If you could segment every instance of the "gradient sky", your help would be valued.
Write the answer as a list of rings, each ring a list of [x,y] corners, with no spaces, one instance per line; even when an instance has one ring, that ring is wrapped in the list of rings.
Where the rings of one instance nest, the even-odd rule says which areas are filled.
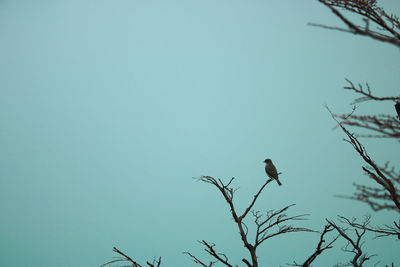
[[[357,36],[308,26],[308,22],[341,25],[329,10],[316,1],[162,0],[108,0],[30,1],[0,0],[0,266],[97,266],[117,256],[111,251],[114,245],[140,262],[161,255],[165,266],[197,266],[181,253],[186,250],[207,259],[197,241],[204,239],[217,244],[217,248],[239,264],[242,256],[247,256],[225,202],[217,191],[209,185],[194,181],[193,177],[209,175],[226,180],[236,177],[238,207],[243,208],[265,179],[263,159],[270,157],[282,173],[282,188],[272,183],[260,198],[256,208],[263,210],[282,208],[286,204],[297,203],[288,214],[310,213],[310,219],[298,225],[322,230],[325,218],[334,219],[336,215],[360,217],[371,211],[366,205],[333,197],[338,194],[352,194],[352,182],[364,182],[368,179],[361,171],[361,160],[347,143],[342,141],[343,132],[332,130],[335,125],[324,105],[339,113],[351,111],[351,103],[357,96],[343,89],[345,77],[357,82],[369,82],[376,95],[399,95],[400,71],[399,48]],[[264,244],[258,253],[262,266],[280,266],[295,260],[301,262],[313,252],[319,235],[294,233]],[[380,164],[390,159],[399,167],[398,143],[379,140],[363,140],[367,149]],[[399,259],[399,243],[376,239],[366,244],[368,252],[380,254],[372,260],[386,263]],[[317,259],[316,267],[349,260],[350,255],[341,252],[340,246]],[[393,104],[364,102],[355,113],[394,113]],[[391,223],[394,213],[373,213],[374,222]],[[400,11],[397,0],[386,0],[381,3],[395,11]]]

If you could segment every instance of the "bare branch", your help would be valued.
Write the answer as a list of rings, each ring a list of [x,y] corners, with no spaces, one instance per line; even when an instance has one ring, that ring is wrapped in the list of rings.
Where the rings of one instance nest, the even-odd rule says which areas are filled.
[[[151,267],[157,267],[155,266],[159,267],[161,264],[161,258],[160,256],[158,260],[154,259],[153,258],[153,262],[151,263],[147,261],[146,263]]]
[[[367,153],[364,147],[353,134],[348,131],[343,125],[343,123],[338,121],[328,107],[326,107],[330,113],[332,117],[338,124],[346,135],[349,138],[344,140],[350,143],[353,147],[368,165],[368,167],[361,167],[369,176],[371,178],[386,190],[389,195],[390,199],[396,207],[396,211],[400,212],[400,196],[398,193],[398,191],[390,177],[386,177],[383,171],[379,167],[370,157]]]
[[[305,228],[301,228],[295,227],[288,225],[281,225],[284,223],[290,221],[301,220],[305,220],[308,214],[304,214],[295,216],[288,217],[284,212],[289,208],[295,205],[293,204],[277,211],[272,210],[268,211],[265,218],[261,214],[259,211],[252,211],[253,216],[256,217],[254,221],[257,227],[256,229],[255,246],[256,247],[263,243],[266,240],[275,236],[286,233],[293,232],[301,232],[299,231],[313,232],[312,230]],[[271,233],[268,232],[274,229],[276,229]]]
[[[113,251],[121,255],[122,257],[122,258],[115,260],[110,261],[100,266],[101,267],[114,263],[114,262],[125,261],[132,263],[132,266],[135,267],[141,267],[141,265],[122,252],[115,247],[113,247]]]
[[[213,266],[216,262],[211,261],[208,265],[203,262],[193,255],[191,253],[187,252],[183,252],[183,254],[185,254],[191,257],[194,262],[201,265],[205,267],[209,267]]]
[[[349,90],[351,90],[362,95],[364,95],[364,97],[356,99],[355,102],[356,103],[357,103],[369,100],[384,101],[400,101],[400,97],[379,97],[372,95],[371,89],[368,83],[366,83],[366,91],[364,88],[359,82],[358,87],[358,89],[353,83],[353,82],[346,78],[345,79],[349,85],[344,87],[344,89]]]
[[[232,217],[237,225],[243,243],[249,252],[251,257],[251,261],[244,258],[241,260],[249,267],[258,267],[258,259],[256,253],[257,247],[266,240],[275,236],[291,232],[298,232],[302,231],[311,232],[312,230],[306,228],[294,227],[290,225],[286,225],[287,222],[292,221],[305,220],[306,214],[288,217],[285,213],[291,205],[285,207],[277,211],[272,210],[268,211],[265,216],[258,211],[252,210],[261,193],[272,180],[272,179],[266,180],[254,196],[252,200],[241,216],[239,216],[234,205],[233,200],[235,190],[231,187],[234,177],[226,184],[219,179],[216,179],[210,176],[201,176],[198,180],[214,185],[222,194],[230,208]],[[248,233],[249,229],[243,220],[249,213],[253,214],[257,232],[255,240],[253,245],[248,239]],[[200,242],[206,247],[206,251],[212,256],[217,259],[217,261],[229,266],[228,259],[225,254],[217,253],[214,249],[215,244],[210,244],[204,241]],[[187,254],[199,264],[206,264],[190,254]]]
[[[225,254],[216,252],[214,248],[215,246],[215,244],[211,244],[206,242],[207,241],[202,240],[200,243],[204,245],[206,247],[205,250],[208,253],[215,258],[220,262],[227,266],[232,267],[234,267],[228,262],[228,258]]]
[[[362,240],[366,230],[362,230],[361,232],[356,229],[353,229],[355,234],[355,238],[354,239],[350,237],[347,233],[347,229],[343,228],[339,226],[335,223],[326,219],[329,225],[336,229],[336,230],[340,235],[341,236],[348,241],[348,243],[344,249],[344,251],[349,252],[354,254],[354,256],[352,260],[351,259],[351,264],[355,267],[362,267],[365,262],[371,259],[374,255],[369,256],[362,251]],[[363,225],[368,225],[369,221],[365,221]],[[345,217],[340,217],[341,220]]]
[[[393,236],[399,239],[400,239],[400,225],[399,227],[400,222],[399,220],[399,223],[393,222],[394,226],[386,225],[385,223],[384,227],[380,227],[368,226],[368,224],[362,223],[363,224],[358,223],[354,220],[349,220],[348,218],[341,216],[339,216],[340,219],[347,224],[354,228],[355,228],[372,232],[376,234],[375,238],[377,238],[389,236]],[[365,219],[365,221],[369,222],[371,216],[367,215]]]
[[[348,196],[336,195],[336,197],[344,198],[358,201],[363,202],[369,205],[371,209],[375,211],[388,210],[392,210],[397,211],[397,206],[393,205],[390,196],[386,193],[384,188],[380,188],[370,187],[354,183],[353,185],[356,187],[356,191],[353,196]],[[381,202],[385,200],[387,202]]]
[[[336,27],[326,26],[318,24],[310,24],[313,26],[322,27],[328,29],[338,30],[369,37],[376,40],[393,44],[400,47],[400,23],[398,17],[393,15],[389,15],[381,8],[376,6],[376,1],[356,0],[320,0],[318,1],[329,8],[335,16],[337,16],[349,29],[345,29]],[[337,9],[334,7],[338,7],[344,10],[360,15],[364,18],[365,27],[357,25],[348,19]],[[379,27],[379,30],[384,31],[386,34],[371,30],[370,23],[371,20],[375,25]]]
[[[368,135],[362,134],[357,137],[382,138],[394,138],[400,140],[400,120],[393,116],[385,115],[364,116],[360,116],[352,115],[348,116],[347,114],[339,115],[333,115],[342,121],[342,124],[369,130],[379,134],[374,135],[370,134]]]
[[[100,267],[103,267],[111,264],[117,262],[124,262],[122,261],[128,262],[133,265],[131,266],[134,267],[143,267],[139,263],[135,261],[127,255],[115,247],[113,247],[113,251],[117,253],[123,257],[113,260],[101,265]],[[153,262],[151,264],[148,260],[146,263],[148,266],[153,267],[160,267],[161,265],[161,258],[160,256],[158,260],[154,259],[153,258]]]
[[[241,219],[245,218],[249,211],[251,210],[255,203],[257,199],[263,190],[266,186],[266,185],[272,181],[272,179],[268,179],[270,180],[267,180],[257,193],[256,196],[255,194],[251,203],[245,211],[240,217],[240,219]]]
[[[391,195],[387,191],[384,187],[379,186],[379,187],[368,186],[354,183],[356,190],[353,196],[336,196],[338,197],[356,200],[363,202],[367,204],[375,211],[387,210],[391,210],[398,211],[397,206],[393,203]],[[398,188],[400,187],[400,172],[395,170],[394,167],[389,168],[389,162],[386,162],[384,166],[382,167],[379,166],[380,171],[390,180],[391,180],[395,187]],[[398,192],[398,189],[395,190]]]
[[[338,235],[334,238],[328,243],[327,244],[324,238],[326,234],[334,230],[332,226],[328,224],[329,225],[325,225],[323,232],[320,235],[320,239],[317,245],[317,247],[314,253],[309,257],[306,260],[303,264],[299,264],[295,262],[293,264],[289,264],[292,266],[296,266],[309,267],[314,260],[326,250],[332,248],[332,244],[338,239],[340,235]]]

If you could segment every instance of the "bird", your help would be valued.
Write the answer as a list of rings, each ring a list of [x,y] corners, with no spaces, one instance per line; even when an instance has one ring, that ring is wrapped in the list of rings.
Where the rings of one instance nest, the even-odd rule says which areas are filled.
[[[279,186],[281,186],[282,185],[280,181],[279,182],[278,173],[276,169],[276,168],[272,162],[271,159],[265,159],[264,163],[266,164],[265,168],[266,174],[267,174],[269,178],[274,179],[276,180]]]

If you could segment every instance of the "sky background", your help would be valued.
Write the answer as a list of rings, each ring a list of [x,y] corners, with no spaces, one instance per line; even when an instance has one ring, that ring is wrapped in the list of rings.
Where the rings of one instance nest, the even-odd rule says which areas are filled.
[[[222,196],[212,186],[195,181],[193,177],[209,175],[226,180],[236,176],[238,208],[244,208],[265,179],[263,159],[271,158],[281,173],[282,187],[270,184],[255,207],[260,210],[277,209],[296,202],[289,215],[310,213],[309,220],[297,225],[322,230],[325,218],[335,219],[336,215],[361,217],[371,211],[366,205],[333,197],[338,194],[352,194],[352,182],[363,183],[369,179],[361,172],[361,161],[349,144],[342,141],[343,132],[332,130],[335,125],[324,105],[339,113],[349,112],[356,95],[343,89],[345,76],[355,82],[368,82],[378,96],[399,95],[400,71],[399,48],[357,36],[308,26],[308,22],[342,25],[328,10],[316,1],[162,0],[108,0],[30,1],[0,0],[0,266],[98,266],[117,255],[111,251],[114,245],[141,263],[161,255],[165,266],[197,266],[181,252],[188,251],[208,260],[197,240],[212,241],[237,264],[247,255]],[[313,252],[320,235],[294,233],[271,240],[259,248],[258,255],[263,266],[277,266],[296,261],[302,262]],[[383,163],[389,158],[394,165],[400,166],[398,143],[380,140],[363,140],[367,149],[377,162]],[[385,239],[366,242],[366,250],[377,255],[371,263],[399,261],[399,243]],[[348,261],[351,256],[337,247],[316,260],[316,267]],[[364,102],[358,108],[355,114],[376,113],[394,113],[393,103]],[[375,223],[392,223],[395,213],[381,212],[372,214]],[[396,0],[381,1],[391,11],[400,13],[400,6]]]

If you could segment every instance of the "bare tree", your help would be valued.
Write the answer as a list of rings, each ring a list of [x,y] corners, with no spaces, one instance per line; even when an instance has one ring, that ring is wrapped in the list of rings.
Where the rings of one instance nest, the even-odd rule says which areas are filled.
[[[294,221],[305,220],[306,214],[291,216],[286,215],[287,210],[295,204],[290,205],[278,210],[269,210],[264,214],[259,211],[253,209],[256,202],[260,195],[266,187],[273,179],[270,179],[265,182],[254,196],[247,208],[241,213],[238,212],[233,201],[235,190],[231,185],[235,178],[231,178],[229,182],[225,184],[221,179],[216,179],[210,176],[202,176],[198,180],[212,185],[217,188],[224,198],[228,205],[232,216],[239,230],[239,233],[243,244],[247,249],[250,255],[250,260],[243,257],[242,261],[249,267],[255,267],[259,266],[257,254],[257,249],[262,243],[271,238],[280,235],[293,232],[314,232],[307,228],[293,226],[288,224],[289,223]],[[211,266],[218,262],[223,264],[226,266],[234,266],[225,254],[219,253],[215,250],[215,245],[202,240],[200,243],[205,246],[205,250],[214,260],[206,263],[189,252],[185,252],[185,254],[189,255],[194,262],[203,266]],[[255,228],[255,238],[252,242],[248,235],[249,229],[244,222],[244,220],[248,214],[252,214]]]
[[[356,98],[353,104],[358,104],[368,101],[382,101],[394,103],[394,113],[388,114],[354,115],[355,107],[350,114],[335,114],[328,109],[338,126],[346,136],[345,141],[349,143],[366,164],[361,168],[374,185],[354,184],[356,192],[351,196],[340,196],[366,203],[374,211],[394,211],[400,214],[400,171],[391,166],[388,160],[385,164],[378,164],[369,154],[358,138],[382,138],[400,140],[400,96],[379,96],[374,94],[368,83],[356,84],[346,78],[347,85],[343,88],[355,93],[361,97]],[[261,194],[272,180],[266,180],[253,197],[245,210],[239,213],[234,202],[235,190],[232,186],[234,178],[225,183],[221,180],[208,176],[202,176],[198,180],[212,185],[222,194],[223,198],[228,205],[234,222],[238,228],[242,243],[249,253],[249,258],[243,257],[242,262],[249,267],[259,267],[257,252],[258,247],[270,238],[293,232],[316,232],[306,228],[293,226],[289,223],[306,219],[307,214],[288,216],[286,211],[294,205],[286,206],[278,210],[269,210],[265,214],[253,208]],[[327,29],[340,31],[368,37],[378,41],[390,44],[400,48],[400,22],[398,17],[387,12],[382,8],[378,6],[376,0],[317,0],[328,8],[345,26],[344,28],[313,23],[309,25]],[[343,266],[361,267],[375,255],[368,255],[363,249],[363,243],[368,232],[375,234],[375,238],[382,237],[394,237],[400,240],[400,219],[394,219],[391,223],[380,226],[370,226],[370,215],[360,223],[355,219],[339,216],[337,222],[327,219],[323,230],[320,234],[315,250],[301,263],[294,262],[289,265],[308,267],[324,252],[332,248],[334,243],[340,238],[346,241],[346,245],[342,250],[353,255],[351,260]],[[218,263],[227,266],[235,266],[226,254],[217,249],[216,244],[202,240],[198,242],[204,247],[204,251],[212,258],[208,261],[203,260],[189,252],[183,252],[197,264],[206,267],[211,267]],[[101,265],[105,266],[120,262],[125,262],[134,267],[143,267],[139,263],[114,247],[114,251],[121,257]],[[357,15],[363,21],[362,25],[347,17],[348,13]],[[146,262],[148,266],[159,267],[161,263],[161,256],[158,260],[154,259],[152,263]],[[369,133],[355,134],[346,128],[351,127],[363,130]],[[253,217],[251,229],[244,223],[249,214]],[[253,228],[255,238],[251,241],[249,233]]]
[[[343,88],[362,95],[362,97],[356,99],[354,103],[359,103],[365,101],[390,101],[395,102],[395,109],[398,119],[394,114],[370,115],[357,116],[352,113],[339,115],[333,113],[328,109],[340,127],[347,136],[346,141],[351,144],[367,165],[361,168],[378,185],[375,187],[370,187],[363,185],[355,184],[356,192],[351,198],[367,203],[374,211],[383,210],[395,210],[400,212],[400,198],[399,194],[400,178],[400,174],[394,167],[390,167],[388,161],[381,167],[370,157],[365,148],[358,139],[359,137],[392,138],[400,140],[400,96],[379,97],[373,94],[368,83],[364,86],[359,83],[357,87],[348,79],[346,79],[348,85]],[[347,27],[347,29],[339,28],[312,23],[310,25],[331,29],[344,31],[369,37],[376,40],[389,43],[394,45],[400,48],[400,25],[399,18],[392,14],[389,15],[384,9],[378,6],[376,0],[317,0],[321,3],[329,8]],[[360,26],[346,17],[342,12],[350,12],[361,16],[365,22],[365,26]],[[345,126],[350,126],[364,129],[372,132],[375,134],[367,134],[357,135],[349,131]],[[373,27],[369,24],[372,23]]]
[[[358,138],[366,137],[373,138],[390,138],[400,141],[400,96],[376,96],[368,83],[355,85],[352,81],[346,79],[348,85],[343,88],[352,91],[362,96],[355,100],[353,104],[369,101],[386,101],[394,102],[395,111],[391,114],[353,115],[355,107],[351,113],[339,115],[333,113],[328,109],[338,126],[347,135],[345,141],[349,143],[366,164],[362,169],[366,175],[370,178],[374,185],[354,184],[356,190],[353,196],[343,196],[366,203],[373,211],[390,210],[400,213],[400,172],[393,167],[389,167],[389,160],[385,164],[380,165],[374,161]],[[312,23],[309,25],[342,31],[365,36],[400,47],[400,23],[398,17],[388,13],[382,8],[377,5],[377,0],[317,0],[329,8],[335,16],[339,18],[348,28],[341,28]],[[366,232],[375,233],[375,237],[395,236],[400,240],[400,221],[393,220],[393,225],[386,224],[382,226],[369,226],[370,215],[366,217],[363,223],[357,223],[355,219],[351,220],[345,217],[339,216],[339,222],[348,226],[347,229],[327,219],[330,226],[334,227],[341,237],[349,241],[345,251],[354,253],[354,257],[350,264],[355,267],[360,266],[372,257],[363,252],[360,243]],[[364,26],[359,25],[344,15],[347,11],[360,16],[364,22]],[[346,127],[353,127],[364,130],[369,134],[355,134],[349,131]],[[355,233],[355,238],[351,238],[348,234],[348,227]]]

